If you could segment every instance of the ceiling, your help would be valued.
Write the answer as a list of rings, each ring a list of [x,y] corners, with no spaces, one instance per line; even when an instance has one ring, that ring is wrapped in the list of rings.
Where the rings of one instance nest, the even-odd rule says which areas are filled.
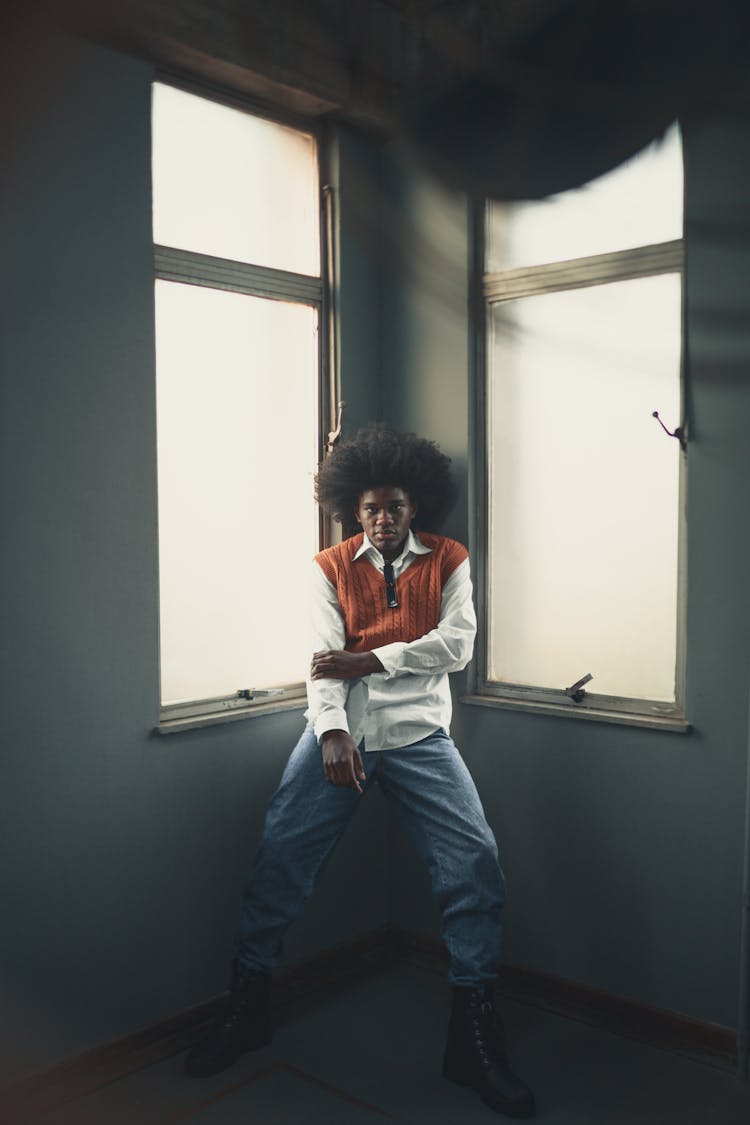
[[[120,0],[45,0],[53,19],[78,33],[152,60],[159,67],[249,94],[258,101],[299,114],[343,120],[386,136],[403,133],[415,141],[444,177],[459,170],[459,185],[504,198],[533,197],[587,178],[624,158],[662,131],[671,119],[710,107],[747,113],[750,106],[750,4],[719,0],[697,6],[678,0],[439,0]],[[14,11],[28,14],[29,7],[17,0]]]

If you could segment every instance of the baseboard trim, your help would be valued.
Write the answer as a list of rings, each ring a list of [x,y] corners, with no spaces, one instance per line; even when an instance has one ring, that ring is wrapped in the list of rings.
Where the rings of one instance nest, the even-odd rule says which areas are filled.
[[[90,1049],[43,1070],[0,1085],[0,1119],[4,1125],[33,1125],[39,1114],[80,1098],[164,1059],[186,1050],[201,1036],[206,1025],[215,1015],[226,995],[224,993],[120,1038]],[[388,958],[388,932],[384,929],[371,932],[349,943],[311,956],[280,971],[273,979],[273,1004],[282,1007],[308,992],[334,983],[362,970],[363,962],[376,964]]]
[[[574,982],[519,966],[505,965],[500,972],[496,989],[503,996],[536,1005],[603,1030],[717,1065],[734,1068],[738,1060],[735,1030],[654,1008]],[[81,1097],[188,1048],[199,1037],[206,1022],[212,1018],[223,999],[223,994],[106,1044],[91,1049],[40,1072],[0,1087],[0,1108],[6,1125],[27,1125],[41,1113]],[[394,958],[442,972],[447,968],[447,955],[441,942],[406,929],[391,928],[373,931],[356,940],[312,956],[279,972],[273,980],[274,1005],[285,1005],[314,990],[337,983],[362,970],[364,961],[374,967]]]
[[[712,1061],[725,1067],[737,1067],[737,1037],[734,1029],[659,1009],[576,982],[520,966],[504,965],[499,972],[496,989],[500,994],[527,1004],[533,1004],[603,1030],[668,1050],[693,1056],[703,1061]],[[447,969],[448,957],[441,942],[407,930],[391,929],[388,933],[389,950],[411,961]]]

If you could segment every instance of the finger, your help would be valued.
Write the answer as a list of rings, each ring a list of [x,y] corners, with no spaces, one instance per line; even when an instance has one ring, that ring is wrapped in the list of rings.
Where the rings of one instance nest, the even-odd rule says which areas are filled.
[[[361,755],[359,750],[354,750],[354,761],[356,773],[361,780],[365,780],[366,776]]]
[[[347,764],[347,784],[361,794],[362,789],[357,776],[359,772],[361,777],[361,761],[358,761],[359,757],[359,752],[355,749],[352,754],[351,758]]]
[[[357,793],[362,794],[362,788],[357,778],[353,772],[350,776],[349,786],[354,789]]]

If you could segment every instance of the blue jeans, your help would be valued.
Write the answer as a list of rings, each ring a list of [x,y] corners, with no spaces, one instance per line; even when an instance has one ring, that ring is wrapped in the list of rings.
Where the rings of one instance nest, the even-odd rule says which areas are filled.
[[[474,783],[452,740],[441,730],[405,748],[362,754],[366,776],[361,797],[354,789],[332,786],[324,776],[321,749],[311,727],[306,728],[290,757],[277,790],[269,804],[264,830],[245,895],[236,952],[243,967],[268,971],[280,964],[284,934],[311,896],[327,860],[367,790],[377,781],[405,827],[430,873],[434,898],[442,913],[443,937],[450,956],[449,981],[457,985],[473,985],[494,980],[499,966],[505,886],[494,837],[486,821]]]

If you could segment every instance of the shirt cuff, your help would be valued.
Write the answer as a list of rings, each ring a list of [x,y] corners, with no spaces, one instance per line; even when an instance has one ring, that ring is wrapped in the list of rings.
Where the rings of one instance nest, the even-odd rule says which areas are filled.
[[[400,670],[401,662],[401,657],[407,646],[407,642],[394,642],[371,650],[378,658],[383,666],[383,672],[378,674],[383,675],[386,679],[395,674]]]
[[[349,733],[349,728],[346,713],[344,709],[330,708],[321,713],[314,721],[313,727],[315,735],[319,741],[326,732],[333,730],[342,730]]]

